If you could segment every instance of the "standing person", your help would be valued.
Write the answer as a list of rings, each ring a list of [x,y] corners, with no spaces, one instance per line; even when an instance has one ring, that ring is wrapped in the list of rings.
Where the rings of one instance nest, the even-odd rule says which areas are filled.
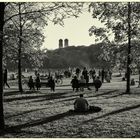
[[[82,73],[82,76],[83,74],[85,81],[86,79],[86,83],[90,82],[89,81],[88,71],[87,70],[85,66]]]
[[[88,73],[87,69],[86,68],[85,66],[82,72],[82,76],[83,75],[85,80],[87,81]]]
[[[102,83],[100,80],[99,76],[95,79],[94,83],[95,87],[95,92],[98,92],[98,89],[101,87]]]
[[[112,72],[113,71],[109,70],[110,79],[112,79]]]
[[[8,74],[7,69],[5,69],[4,72],[4,80],[3,78],[4,82],[3,85],[5,88],[5,83],[9,89],[10,88],[9,84],[7,82],[7,72]]]
[[[79,87],[79,82],[76,75],[75,77],[74,75],[74,77],[71,82],[73,90],[74,92],[76,88],[76,93],[78,91]]]
[[[29,77],[28,85],[31,91],[33,89],[34,90],[35,89],[34,86],[34,82],[32,76]]]
[[[38,74],[35,80],[36,84],[37,91],[38,90],[39,90],[41,86],[40,79],[40,78],[39,74]]]
[[[112,82],[111,81],[109,72],[106,72],[106,74],[105,78],[108,83]]]
[[[79,78],[80,70],[79,68],[76,68],[76,72],[77,78]]]
[[[36,69],[34,73],[35,75],[36,77],[38,73],[38,72]]]
[[[86,81],[83,76],[82,74],[80,77],[79,84],[79,86],[81,91],[84,91],[84,87],[86,83]]]
[[[49,86],[51,89],[51,91],[55,92],[55,81],[52,77],[51,75],[48,81]]]
[[[82,73],[82,76],[83,74],[85,81],[86,79],[86,85],[88,90],[91,90],[88,85],[89,79],[88,72],[85,66]]]
[[[102,75],[101,73],[101,70],[99,68],[98,75],[100,79]]]
[[[94,82],[96,77],[96,72],[94,67],[92,75],[93,82]]]
[[[103,84],[105,77],[105,72],[104,67],[101,72],[102,82]]]

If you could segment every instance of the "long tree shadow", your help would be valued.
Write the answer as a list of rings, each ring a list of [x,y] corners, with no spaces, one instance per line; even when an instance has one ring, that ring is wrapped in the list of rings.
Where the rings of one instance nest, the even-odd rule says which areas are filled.
[[[58,120],[63,118],[67,116],[81,115],[85,115],[93,113],[97,113],[97,111],[95,112],[96,111],[82,113],[74,112],[67,111],[67,112],[62,113],[54,115],[55,116],[52,116],[45,118],[40,119],[32,121],[33,122],[29,122],[22,124],[14,126],[8,126],[6,127],[4,132],[7,133],[15,133],[21,131],[21,129],[26,128],[32,127],[44,124]]]
[[[124,108],[118,110],[114,110],[114,111],[108,113],[98,117],[82,122],[84,123],[91,122],[91,121],[95,121],[95,120],[107,117],[111,115],[113,115],[127,111],[129,111],[133,109],[139,108],[140,106],[140,104],[139,104],[137,105],[136,105]]]
[[[31,122],[29,122],[22,124],[14,126],[7,127],[9,126],[6,127],[4,132],[7,133],[15,133],[20,131],[21,129],[29,127],[32,127],[48,123],[53,121],[58,120],[67,116],[73,115],[74,114],[70,114],[68,111],[66,112],[52,116],[46,118],[35,120]]]
[[[119,90],[112,90],[110,91],[104,92],[100,94],[99,95],[97,91],[96,94],[97,95],[89,96],[86,98],[97,97],[107,95],[111,94],[109,93],[113,93]]]
[[[24,95],[29,94],[27,95],[34,94],[38,94],[36,93],[43,94],[42,92],[38,91],[34,91],[28,90],[30,91],[23,91],[22,93],[19,91],[12,91],[4,92],[4,96],[10,96],[14,95],[12,96],[17,95]]]
[[[7,116],[5,116],[5,119],[8,119],[12,117],[15,117],[27,114],[33,112],[42,110],[46,109],[46,107],[44,108],[36,109],[22,112],[20,113]]]
[[[50,98],[46,97],[46,98],[33,101],[31,102],[40,102],[49,100],[54,99],[63,99],[77,96],[78,98],[78,95],[77,95],[63,96],[63,94],[60,98],[60,96],[56,96],[55,98],[48,97]],[[64,100],[60,100],[62,101],[57,101],[59,102],[66,101]],[[74,99],[70,99],[71,100],[75,99],[77,98],[72,98]],[[67,102],[67,99],[66,100]],[[68,99],[68,100],[69,100],[69,99]]]
[[[12,98],[8,98],[3,100],[6,102],[11,102],[17,100],[25,100],[36,99],[45,97],[45,98],[49,100],[52,99],[61,98],[62,94],[63,95],[68,93],[64,92],[62,93],[55,93],[47,95],[48,94],[39,95],[25,96],[18,97]]]
[[[4,96],[8,96],[21,94],[20,91],[7,91],[9,92],[4,92]]]
[[[95,96],[90,96],[86,97],[87,99],[92,97],[96,97],[104,95],[107,95],[114,92],[119,91],[117,90],[112,90],[114,91],[109,91],[101,94],[93,95]],[[65,101],[63,102],[67,101],[71,101],[76,99],[74,96],[76,96],[78,97],[78,95],[73,95],[73,96],[69,96],[69,97],[73,97],[73,98],[62,100],[58,102],[62,102]],[[123,92],[122,96],[124,94]],[[120,93],[120,95],[121,95],[121,94]],[[63,99],[63,96],[62,97]],[[66,98],[67,98],[67,97],[66,96]]]
[[[127,93],[121,93],[119,94],[107,97],[104,98],[108,99],[113,98],[124,95],[125,94]]]
[[[105,92],[101,94],[98,94],[91,97],[95,97],[107,95],[114,92],[119,91],[117,90],[110,90],[112,91]]]
[[[26,139],[28,136],[33,136],[31,137],[38,135],[38,138],[41,138],[39,136],[43,137],[41,135],[44,133],[40,132],[34,131],[36,132],[31,131],[27,130],[29,131],[21,130],[17,131],[19,130],[15,131],[11,131],[10,134],[11,132],[13,136],[14,134],[16,138],[17,134],[19,138],[19,134],[21,139],[23,135],[25,137],[26,135]],[[6,132],[5,131],[5,133],[6,133]]]

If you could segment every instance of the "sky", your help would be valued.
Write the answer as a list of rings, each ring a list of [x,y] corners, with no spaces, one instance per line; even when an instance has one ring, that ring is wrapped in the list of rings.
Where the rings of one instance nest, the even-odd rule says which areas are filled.
[[[58,43],[59,39],[63,39],[63,40],[67,38],[69,41],[69,46],[75,45],[73,46],[83,45],[87,46],[95,43],[95,37],[93,36],[89,36],[89,30],[91,26],[96,25],[101,26],[101,23],[97,20],[92,18],[91,13],[90,13],[86,11],[85,12],[81,14],[78,18],[74,18],[74,17],[67,19],[64,20],[64,27],[60,25],[55,25],[52,23],[51,22],[45,27],[44,32],[45,38],[45,42],[43,44],[42,48],[46,48],[50,50],[53,50],[59,48]]]

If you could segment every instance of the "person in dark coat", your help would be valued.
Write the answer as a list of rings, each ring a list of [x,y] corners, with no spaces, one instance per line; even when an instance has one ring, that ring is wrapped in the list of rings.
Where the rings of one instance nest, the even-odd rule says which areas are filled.
[[[76,68],[76,74],[79,79],[79,76],[80,72],[81,72],[79,68]]]
[[[7,69],[5,69],[4,72],[3,81],[4,79],[3,84],[4,88],[5,87],[5,83],[9,89],[10,88],[9,84],[7,82]]]
[[[83,97],[83,94],[80,94],[80,97],[75,100],[74,105],[74,110],[70,110],[70,112],[83,113],[94,112],[98,112],[102,110],[100,107],[94,106],[89,105],[88,101]]]
[[[78,91],[79,87],[79,82],[76,75],[75,77],[74,75],[74,77],[71,82],[73,90],[74,92],[76,88],[76,91]]]
[[[86,80],[87,83],[88,81],[88,72],[85,66],[82,72],[82,76],[83,75],[85,80]]]
[[[36,84],[35,82],[37,90],[39,90],[41,86],[39,74],[38,74],[35,80]]]
[[[103,84],[105,77],[105,71],[106,70],[102,69],[101,73],[102,81]]]
[[[95,91],[98,92],[98,89],[101,87],[102,83],[100,79],[99,78],[98,76],[97,78],[94,82],[95,87]]]
[[[75,100],[74,105],[74,110],[77,112],[84,112],[88,111],[89,107],[88,101],[83,97],[83,94],[80,94],[80,97]]]
[[[28,85],[31,91],[33,89],[34,91],[35,87],[34,89],[34,84],[32,76],[29,77]]]
[[[51,89],[51,91],[55,92],[55,81],[52,77],[51,75],[48,81],[48,84]]]
[[[83,74],[85,81],[86,79],[86,85],[88,90],[91,90],[88,85],[89,81],[89,77],[88,72],[85,66],[82,73],[82,76]]]

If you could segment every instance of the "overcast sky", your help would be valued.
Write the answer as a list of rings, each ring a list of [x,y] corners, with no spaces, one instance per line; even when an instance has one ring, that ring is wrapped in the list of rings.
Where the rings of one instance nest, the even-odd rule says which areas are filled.
[[[59,25],[54,25],[53,23],[49,23],[48,27],[47,25],[44,31],[45,39],[45,41],[43,45],[43,48],[52,49],[50,50],[59,48],[58,43],[59,39],[65,39],[65,38],[69,39],[69,43],[70,47],[72,45],[78,46],[79,45],[89,45],[95,43],[95,39],[94,36],[89,36],[89,31],[88,33],[89,28],[93,25],[101,26],[101,23],[95,19],[92,18],[90,13],[86,11],[82,14],[81,14],[79,18],[74,18],[65,19],[64,23],[64,27],[63,27]]]

